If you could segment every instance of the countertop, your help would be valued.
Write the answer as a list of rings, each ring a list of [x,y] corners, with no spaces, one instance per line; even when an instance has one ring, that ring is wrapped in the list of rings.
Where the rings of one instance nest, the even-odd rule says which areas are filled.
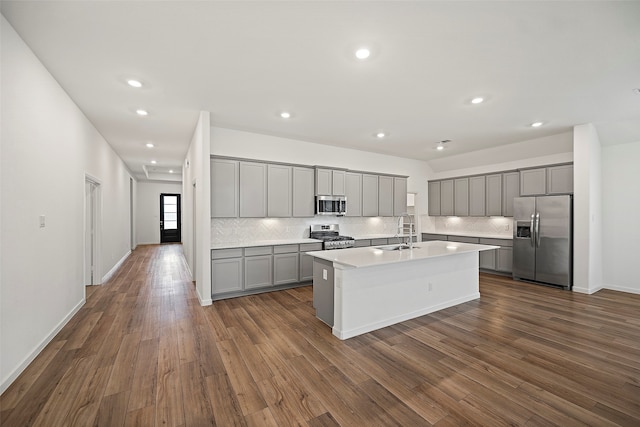
[[[510,240],[514,238],[512,233],[506,234],[477,233],[471,232],[445,232],[437,231],[439,232],[431,231],[422,231],[421,234],[433,234],[447,236],[447,235],[463,237],[483,238],[492,239],[506,239]]]
[[[487,250],[498,249],[500,246],[488,245],[470,244],[454,242],[431,241],[429,242],[419,242],[414,244],[414,249],[410,250],[392,251],[387,251],[373,247],[352,248],[329,251],[317,251],[307,252],[308,255],[350,267],[360,268],[394,263],[414,261],[466,253],[477,252]]]
[[[266,246],[272,246],[292,244],[318,243],[322,243],[321,240],[306,238],[302,238],[298,239],[288,239],[266,240],[237,241],[233,242],[227,242],[211,243],[211,249],[225,249],[249,247]]]

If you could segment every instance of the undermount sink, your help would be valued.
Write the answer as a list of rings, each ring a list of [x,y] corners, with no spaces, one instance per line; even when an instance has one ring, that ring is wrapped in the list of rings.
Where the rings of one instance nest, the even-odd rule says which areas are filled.
[[[395,245],[379,246],[375,248],[378,249],[388,251],[392,251],[407,250],[411,249],[409,245],[407,244],[399,244]],[[417,249],[420,247],[416,246],[413,246],[413,249]]]

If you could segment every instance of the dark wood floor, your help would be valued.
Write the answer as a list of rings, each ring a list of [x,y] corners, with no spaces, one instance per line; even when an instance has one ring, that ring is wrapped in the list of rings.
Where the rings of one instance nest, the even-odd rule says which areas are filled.
[[[299,425],[306,426],[539,425],[640,426],[640,296],[604,290],[590,296],[516,282],[496,276],[481,275],[481,299],[342,342],[331,335],[329,328],[314,317],[311,286],[216,302],[211,307],[199,307],[193,284],[188,279],[180,245],[139,246],[111,282],[91,289],[84,307],[0,398],[1,426],[86,426],[157,425],[180,426],[278,426]]]

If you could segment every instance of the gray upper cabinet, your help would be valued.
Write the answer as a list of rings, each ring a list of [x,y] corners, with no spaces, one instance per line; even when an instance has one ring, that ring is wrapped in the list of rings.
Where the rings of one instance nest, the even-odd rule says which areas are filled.
[[[393,216],[394,201],[393,196],[394,181],[394,177],[388,176],[379,176],[379,181],[378,216]]]
[[[345,175],[345,193],[347,201],[347,211],[346,216],[362,216],[362,174],[358,173],[347,172]]]
[[[394,216],[398,216],[402,214],[407,212],[407,178],[399,177],[394,177],[394,199],[393,212]]]
[[[311,168],[297,167],[293,167],[292,170],[293,179],[292,204],[292,213],[293,217],[313,217],[315,214],[315,202],[314,187],[315,183],[314,176],[315,171]]]
[[[469,216],[486,216],[486,183],[485,176],[469,177]]]
[[[547,194],[573,194],[573,165],[558,165],[558,166],[547,167]]]
[[[240,189],[239,193],[240,199],[240,217],[266,217],[267,209],[267,165],[263,163],[244,162],[240,162]]]
[[[332,195],[332,169],[326,169],[316,168],[316,181],[315,179],[316,187],[316,195]]]
[[[441,216],[441,183],[438,181],[432,181],[428,183],[428,216]]]
[[[441,195],[440,201],[441,215],[444,216],[454,216],[454,182],[451,178],[451,180],[445,180],[441,181],[441,189],[440,187]]]
[[[292,167],[273,164],[267,164],[268,175],[267,182],[268,183],[267,204],[267,217],[292,217]]]
[[[362,174],[362,216],[373,217],[378,215],[378,176],[370,174]]]
[[[332,170],[332,194],[338,196],[346,196],[346,175],[345,171],[337,170]]]
[[[316,195],[329,195],[344,196],[346,191],[345,174],[345,170],[337,170],[321,168],[316,168]]]
[[[454,180],[454,210],[455,216],[469,216],[469,178],[459,178]]]
[[[238,198],[239,192],[239,162],[235,160],[219,159],[210,159],[211,171],[210,175],[211,183],[211,217],[216,218],[238,217],[239,202]]]
[[[499,216],[503,215],[502,192],[502,174],[493,174],[485,176],[486,188],[486,216]]]
[[[506,217],[513,217],[513,199],[520,196],[520,174],[516,171],[512,172],[506,172],[502,174],[503,191],[502,204],[503,202],[502,215]]]
[[[520,196],[541,195],[546,194],[546,168],[539,168],[535,169],[529,169],[520,171]]]

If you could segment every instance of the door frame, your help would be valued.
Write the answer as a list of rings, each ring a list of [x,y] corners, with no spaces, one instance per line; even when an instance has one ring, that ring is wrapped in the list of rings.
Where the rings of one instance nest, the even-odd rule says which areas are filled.
[[[102,206],[102,184],[100,180],[90,175],[85,173],[83,190],[84,194],[84,213],[83,218],[84,226],[83,237],[84,235],[83,246],[83,286],[86,286],[85,279],[87,276],[87,255],[91,254],[93,265],[93,273],[90,285],[100,285],[102,281],[100,274],[101,270],[101,252]],[[93,221],[93,238],[91,242],[91,247],[87,247],[87,229],[89,220]],[[94,196],[91,204],[89,204],[90,200],[87,200],[87,195],[85,189],[87,184],[94,187]],[[92,212],[88,212],[87,208],[89,205],[92,210]]]

